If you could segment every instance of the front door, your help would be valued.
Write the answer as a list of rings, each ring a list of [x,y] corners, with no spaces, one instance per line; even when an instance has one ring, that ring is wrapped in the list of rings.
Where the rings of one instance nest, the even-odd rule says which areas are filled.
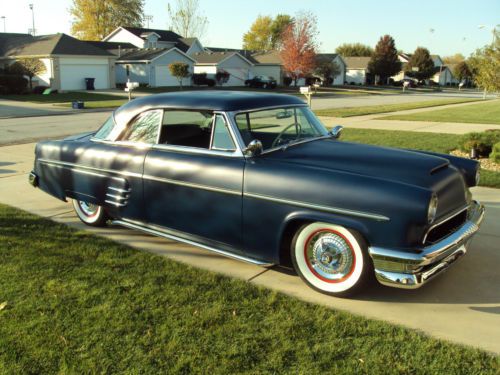
[[[154,146],[147,154],[144,165],[144,197],[148,224],[176,231],[198,242],[210,243],[214,246],[228,246],[233,250],[242,248],[241,221],[242,187],[245,159],[237,154],[236,148],[223,115],[200,111],[169,110],[164,112],[158,145]]]

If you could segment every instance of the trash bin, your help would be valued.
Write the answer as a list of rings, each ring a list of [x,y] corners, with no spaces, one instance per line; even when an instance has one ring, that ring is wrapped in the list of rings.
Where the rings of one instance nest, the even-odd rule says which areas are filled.
[[[86,90],[95,90],[94,84],[95,78],[85,78],[86,88]]]
[[[75,109],[83,109],[84,107],[84,102],[82,101],[72,101],[72,108]]]

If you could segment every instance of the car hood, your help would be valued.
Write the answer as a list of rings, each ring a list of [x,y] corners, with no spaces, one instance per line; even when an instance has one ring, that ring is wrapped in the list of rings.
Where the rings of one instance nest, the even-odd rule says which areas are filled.
[[[280,150],[264,155],[269,159],[280,162],[291,163],[308,167],[352,173],[414,185],[426,188],[430,187],[433,180],[432,176],[449,167],[450,162],[446,158],[414,151],[383,147],[340,141],[332,139],[321,139],[291,146],[282,151]]]

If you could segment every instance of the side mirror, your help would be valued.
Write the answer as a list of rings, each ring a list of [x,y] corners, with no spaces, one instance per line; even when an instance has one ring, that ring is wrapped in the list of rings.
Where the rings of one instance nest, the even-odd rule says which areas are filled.
[[[248,145],[243,151],[245,155],[250,156],[257,156],[261,154],[263,150],[263,146],[260,140],[254,139]]]
[[[338,139],[340,136],[343,130],[343,126],[338,125],[334,127],[329,133],[333,138]]]

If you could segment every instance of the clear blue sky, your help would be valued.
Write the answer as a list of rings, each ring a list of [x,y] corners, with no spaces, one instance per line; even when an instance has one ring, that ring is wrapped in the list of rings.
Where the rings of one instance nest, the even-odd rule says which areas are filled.
[[[460,52],[467,56],[477,48],[491,42],[491,31],[478,29],[478,25],[483,24],[490,26],[500,25],[500,0],[415,0],[411,1],[391,0],[356,0],[352,1],[324,0],[200,0],[200,7],[209,20],[208,30],[202,41],[205,45],[214,46],[241,47],[242,34],[247,31],[257,15],[275,15],[279,13],[295,14],[298,10],[310,10],[318,16],[319,39],[322,52],[333,52],[336,46],[345,42],[360,42],[374,46],[381,35],[388,33],[395,38],[397,48],[411,53],[417,46],[425,46],[433,53],[444,55]],[[39,35],[60,32],[69,33],[71,21],[68,11],[72,0],[0,0],[0,16],[6,16],[6,32],[26,32],[31,26],[31,12],[28,4],[33,3],[35,8],[35,26]],[[165,29],[168,25],[167,0],[146,0],[145,11],[155,17],[149,27]],[[0,18],[0,31],[3,31],[3,23]]]

